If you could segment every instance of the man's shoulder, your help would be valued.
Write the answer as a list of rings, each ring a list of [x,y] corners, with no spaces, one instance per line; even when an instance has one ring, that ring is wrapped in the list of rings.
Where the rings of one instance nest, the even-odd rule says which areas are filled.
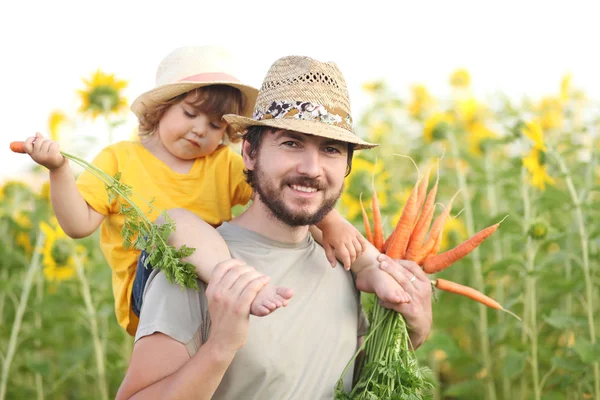
[[[136,335],[136,340],[154,333],[160,332],[184,344],[190,343],[206,316],[207,307],[204,294],[205,284],[198,280],[199,290],[189,288],[183,289],[175,282],[171,283],[163,272],[156,270],[150,276],[144,292],[144,301],[140,316],[140,321]]]

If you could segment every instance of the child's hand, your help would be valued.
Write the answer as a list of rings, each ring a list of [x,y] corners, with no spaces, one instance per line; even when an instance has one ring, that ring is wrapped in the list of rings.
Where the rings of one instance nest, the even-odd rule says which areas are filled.
[[[334,223],[330,223],[321,227],[323,235],[322,242],[322,246],[325,250],[327,258],[334,268],[338,259],[343,263],[345,269],[349,270],[352,263],[366,250],[368,242],[354,226],[345,220],[341,219]]]
[[[58,143],[43,137],[40,133],[36,133],[36,136],[28,138],[25,142],[24,148],[26,153],[30,155],[35,162],[51,170],[57,169],[65,165],[66,159],[60,152]]]

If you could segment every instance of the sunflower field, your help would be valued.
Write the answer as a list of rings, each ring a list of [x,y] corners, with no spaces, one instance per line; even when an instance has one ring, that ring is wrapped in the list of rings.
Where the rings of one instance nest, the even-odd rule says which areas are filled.
[[[415,84],[406,95],[399,95],[383,81],[364,83],[364,95],[370,97],[369,105],[354,123],[358,134],[366,140],[382,144],[377,149],[357,152],[337,209],[364,233],[361,200],[369,214],[373,184],[378,193],[386,236],[396,224],[418,175],[433,165],[432,179],[439,179],[436,216],[452,196],[458,193],[442,237],[442,251],[452,248],[480,230],[505,218],[496,232],[466,258],[436,275],[474,288],[494,298],[522,320],[452,294],[437,292],[433,307],[434,319],[431,337],[416,353],[421,365],[428,367],[435,388],[426,395],[433,399],[600,399],[600,207],[596,206],[600,198],[600,108],[574,85],[571,76],[565,76],[547,96],[516,101],[500,93],[484,98],[475,97],[468,70],[458,70],[449,75],[447,96],[435,96],[425,85]],[[99,249],[98,235],[72,241],[59,227],[51,209],[47,171],[31,164],[31,171],[0,183],[0,363],[0,399],[113,399],[129,362],[134,340],[117,325],[114,312],[110,270]],[[127,101],[122,93],[128,82],[97,70],[77,94],[82,107],[73,115],[59,109],[49,114],[47,135],[67,146],[74,140],[69,152],[90,159],[95,155],[84,152],[92,139],[68,137],[64,132],[77,130],[79,119],[101,127],[110,142],[117,140],[113,133],[127,122]]]

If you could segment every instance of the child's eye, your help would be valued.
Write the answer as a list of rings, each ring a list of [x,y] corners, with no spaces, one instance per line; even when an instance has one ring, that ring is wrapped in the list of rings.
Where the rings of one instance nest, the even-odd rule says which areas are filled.
[[[222,125],[216,123],[212,123],[210,124],[213,129],[221,129],[222,127]]]
[[[190,118],[194,118],[197,116],[195,115],[190,113],[186,110],[184,108],[184,112],[185,116],[189,117]]]

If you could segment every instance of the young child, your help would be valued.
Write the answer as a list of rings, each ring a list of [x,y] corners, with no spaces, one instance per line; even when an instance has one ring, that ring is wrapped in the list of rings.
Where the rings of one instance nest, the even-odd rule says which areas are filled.
[[[214,227],[232,218],[231,207],[248,203],[253,191],[244,179],[242,158],[225,144],[238,139],[221,117],[226,114],[251,115],[257,93],[255,88],[241,83],[235,78],[230,57],[223,49],[211,46],[178,48],[165,57],[158,68],[155,88],[139,96],[130,107],[139,119],[140,142],[124,141],[105,147],[92,163],[110,175],[121,173],[121,180],[144,199],[154,199],[154,211],[148,215],[151,220],[156,220],[162,210],[187,209]],[[103,183],[86,170],[76,181],[67,160],[60,154],[58,144],[38,134],[25,142],[25,150],[33,160],[49,169],[51,198],[55,214],[65,233],[74,238],[87,237],[101,225],[100,242],[101,248],[113,272],[112,281],[116,315],[120,325],[132,335],[136,332],[144,287],[150,271],[144,267],[144,255],[136,250],[123,248],[121,233],[124,220],[116,200],[110,203]],[[332,252],[348,267],[364,249],[366,241],[358,231],[335,213],[320,228],[326,233],[322,242],[333,265]],[[286,304],[293,294],[289,288],[266,286],[252,305],[252,314],[265,315]],[[222,239],[222,251],[216,251],[210,246],[215,239],[205,241],[195,252],[211,251],[218,263],[230,257]],[[215,264],[195,265],[199,279],[207,282]]]

